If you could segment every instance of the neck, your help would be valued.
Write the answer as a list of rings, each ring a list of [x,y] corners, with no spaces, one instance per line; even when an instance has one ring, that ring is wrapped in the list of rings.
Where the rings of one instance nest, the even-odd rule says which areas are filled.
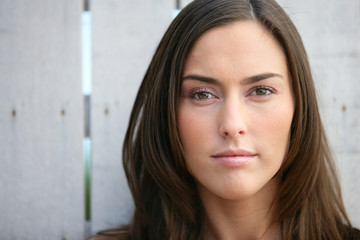
[[[251,197],[234,200],[230,200],[217,197],[199,189],[200,195],[204,206],[207,219],[207,225],[205,233],[205,239],[214,240],[220,239],[225,240],[276,240],[280,239],[280,227],[273,223],[272,214],[274,210],[272,204],[278,186],[274,179],[260,191]]]

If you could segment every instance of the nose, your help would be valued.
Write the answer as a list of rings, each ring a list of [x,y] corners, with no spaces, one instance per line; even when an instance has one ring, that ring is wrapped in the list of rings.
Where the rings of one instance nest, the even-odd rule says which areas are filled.
[[[243,135],[247,132],[247,126],[246,121],[247,117],[246,108],[238,101],[235,100],[231,101],[225,102],[223,106],[222,105],[222,110],[220,114],[220,125],[219,129],[220,135],[224,138],[237,138]]]

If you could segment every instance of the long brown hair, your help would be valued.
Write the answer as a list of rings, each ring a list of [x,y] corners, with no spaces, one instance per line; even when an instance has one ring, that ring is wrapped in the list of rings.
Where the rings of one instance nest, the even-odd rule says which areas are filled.
[[[292,22],[282,8],[273,0],[195,0],[184,9],[171,24],[161,41],[156,51],[138,92],[133,108],[123,147],[123,164],[135,204],[135,212],[129,227],[122,235],[127,239],[201,239],[205,223],[204,213],[194,180],[187,170],[183,156],[176,121],[176,112],[184,64],[191,48],[200,35],[210,28],[244,20],[258,21],[269,30],[281,45],[286,56],[291,76],[296,105],[291,130],[290,148],[278,173],[281,177],[281,185],[274,203],[278,206],[274,221],[282,226],[282,239],[318,239],[347,239],[352,226],[346,214],[332,158],[321,122],[311,73],[306,53],[300,36]]]

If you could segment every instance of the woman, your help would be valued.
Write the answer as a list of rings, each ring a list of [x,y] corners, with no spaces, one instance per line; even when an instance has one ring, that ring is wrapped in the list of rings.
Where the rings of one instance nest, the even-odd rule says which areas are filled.
[[[100,233],[104,238],[112,236],[116,239],[315,239],[359,239],[358,234],[352,227],[345,211],[333,162],[320,119],[309,63],[300,37],[294,25],[278,4],[272,0],[196,0],[182,10],[170,26],[162,39],[140,87],[132,112],[123,150],[124,167],[135,204],[135,213],[129,226],[119,231]]]

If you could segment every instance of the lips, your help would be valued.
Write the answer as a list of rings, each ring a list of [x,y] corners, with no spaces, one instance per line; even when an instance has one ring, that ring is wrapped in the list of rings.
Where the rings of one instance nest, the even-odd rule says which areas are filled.
[[[234,150],[229,150],[223,151],[211,156],[212,159],[221,164],[226,166],[233,167],[238,167],[243,166],[249,163],[258,156],[257,155],[257,154],[241,149],[236,149]]]

